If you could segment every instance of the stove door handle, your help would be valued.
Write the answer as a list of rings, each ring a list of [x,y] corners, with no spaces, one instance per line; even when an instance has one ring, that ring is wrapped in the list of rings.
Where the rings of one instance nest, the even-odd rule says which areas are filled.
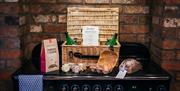
[[[99,55],[83,55],[82,53],[76,52],[72,54],[75,55],[73,56],[81,59],[89,59],[87,58],[94,59],[98,59],[99,57]]]

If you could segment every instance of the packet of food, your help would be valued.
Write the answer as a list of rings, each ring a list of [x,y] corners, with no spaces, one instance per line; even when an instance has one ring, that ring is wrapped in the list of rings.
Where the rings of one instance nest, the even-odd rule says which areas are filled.
[[[57,40],[54,38],[50,39],[46,39],[42,41],[41,52],[40,57],[41,65],[40,63],[41,67],[41,72],[44,73],[53,71],[58,70],[59,70],[59,53],[58,49]]]

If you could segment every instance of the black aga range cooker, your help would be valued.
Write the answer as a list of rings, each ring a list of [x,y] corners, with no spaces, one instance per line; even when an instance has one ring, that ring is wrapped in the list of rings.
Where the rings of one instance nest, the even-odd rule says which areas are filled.
[[[114,68],[114,69],[111,73],[107,74],[101,74],[93,72],[90,72],[86,73],[86,72],[75,74],[77,73],[70,73],[72,72],[65,73],[60,71],[52,72],[45,74],[43,74],[43,90],[46,91],[169,91],[170,89],[170,84],[171,76],[152,60],[150,59],[150,55],[148,50],[144,45],[136,43],[128,43],[125,42],[121,43],[120,53],[119,64],[125,59],[129,58],[133,58],[137,60],[142,64],[143,68],[143,69],[131,74],[125,74],[127,75],[123,79],[115,78],[119,71],[119,69],[118,68]],[[38,69],[40,68],[38,68],[39,62],[38,64],[39,56],[34,54],[40,54],[40,45],[38,48],[38,46],[34,49],[34,53],[32,55],[32,62],[30,61],[21,68],[18,70],[13,74],[14,84],[15,89],[18,90],[19,86],[18,85],[18,76],[23,74],[24,75],[36,75],[41,74]]]

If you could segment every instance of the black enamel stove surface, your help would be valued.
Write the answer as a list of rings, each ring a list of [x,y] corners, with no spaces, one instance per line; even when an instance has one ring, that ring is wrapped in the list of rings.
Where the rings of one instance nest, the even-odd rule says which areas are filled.
[[[118,68],[114,68],[114,69],[111,73],[107,74],[106,75],[93,72],[83,72],[76,74],[71,72],[67,73],[57,71],[44,74],[43,81],[43,83],[44,91],[169,91],[170,79],[171,78],[169,74],[162,69],[155,63],[151,60],[150,59],[150,55],[148,49],[144,46],[140,44],[134,43],[121,43],[119,63],[121,63],[123,59],[130,58],[134,58],[142,63],[143,67],[143,69],[136,72],[132,74],[127,74],[124,79],[120,79],[116,78],[115,77],[119,71]],[[18,75],[23,74],[28,74],[26,75],[35,74],[40,74],[38,70],[36,68],[38,67],[34,67],[33,63],[27,63],[29,64],[25,66],[18,70],[14,75],[15,81],[16,86],[15,84],[16,89],[18,88],[17,83],[18,85],[17,77]]]

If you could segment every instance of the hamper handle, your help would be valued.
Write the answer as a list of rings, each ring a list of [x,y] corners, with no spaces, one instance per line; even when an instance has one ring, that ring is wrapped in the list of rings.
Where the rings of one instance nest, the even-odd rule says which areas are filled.
[[[81,58],[81,59],[85,58],[89,58],[98,59],[99,57],[99,55],[83,55],[82,53],[76,52],[74,53],[74,57]]]

